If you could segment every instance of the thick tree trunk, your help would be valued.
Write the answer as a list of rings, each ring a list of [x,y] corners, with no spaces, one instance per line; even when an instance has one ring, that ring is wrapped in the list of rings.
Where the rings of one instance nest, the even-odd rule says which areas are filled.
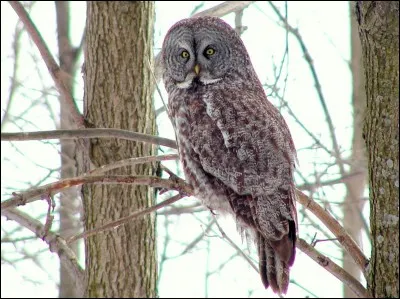
[[[368,153],[369,169],[370,205],[370,216],[372,240],[372,251],[368,279],[368,288],[372,296],[378,298],[399,297],[399,156],[399,18],[399,2],[369,1],[357,1],[356,6],[356,17],[359,24],[359,31],[362,46],[366,83],[367,104],[364,127],[364,134]]]
[[[68,1],[55,1],[56,14],[57,20],[57,32],[58,52],[61,69],[68,75],[64,77],[64,82],[72,92],[74,87],[72,79],[74,76],[73,72],[76,60],[71,43],[69,33],[69,26],[70,18]],[[79,204],[77,194],[77,188],[74,187],[60,193],[60,236],[67,236],[75,235],[79,233],[81,226],[78,215],[79,209]],[[60,175],[61,179],[75,177],[77,173],[75,157],[76,153],[76,145],[74,140],[60,140],[61,154],[61,168]],[[73,298],[82,295],[76,293],[75,280],[61,263],[60,268],[60,275],[59,298]],[[69,108],[65,106],[65,101],[60,97],[60,129],[69,129],[73,128],[70,116]],[[69,246],[75,253],[79,258],[79,242],[75,242]]]
[[[85,88],[84,105],[86,121],[98,128],[119,128],[147,134],[155,134],[155,116],[152,102],[153,84],[148,62],[152,63],[153,57],[152,47],[153,41],[154,2],[102,2],[88,1],[87,6],[87,18],[84,78]],[[114,298],[119,297],[156,297],[156,257],[155,216],[148,216],[128,223],[113,230],[100,233],[85,240],[87,287],[85,296]],[[85,229],[91,229],[128,215],[134,211],[154,205],[154,192],[145,186],[113,185],[86,185],[83,189],[84,199]],[[121,140],[101,138],[91,140],[89,149],[91,162],[97,167],[127,158],[155,154],[153,145]],[[126,167],[109,172],[114,175],[151,175],[155,171],[151,165],[146,164],[133,167]]]
[[[358,32],[357,22],[353,13],[354,9],[351,5],[355,3],[350,1],[351,18],[350,16],[351,34],[351,67],[353,82],[353,93],[352,97],[353,111],[353,134],[350,173],[359,173],[347,185],[347,193],[344,201],[343,212],[343,225],[346,230],[362,249],[362,232],[364,228],[362,213],[365,201],[362,199],[365,187],[367,175],[367,166],[365,154],[365,144],[362,138],[363,118],[366,104],[364,72],[362,65],[362,56],[361,45]],[[343,250],[343,266],[345,270],[357,279],[360,279],[361,272],[359,268],[346,250]],[[353,291],[348,287],[344,285],[344,298],[357,298]]]

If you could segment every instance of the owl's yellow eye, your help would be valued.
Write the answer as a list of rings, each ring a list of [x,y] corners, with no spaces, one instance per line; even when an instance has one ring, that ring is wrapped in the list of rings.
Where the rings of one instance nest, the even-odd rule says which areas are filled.
[[[206,56],[213,56],[211,55],[215,54],[215,49],[214,49],[210,47],[209,47],[207,48],[206,48],[205,52],[204,52]]]
[[[182,58],[189,58],[190,55],[188,51],[184,50],[185,51],[182,51],[180,55],[181,55]]]

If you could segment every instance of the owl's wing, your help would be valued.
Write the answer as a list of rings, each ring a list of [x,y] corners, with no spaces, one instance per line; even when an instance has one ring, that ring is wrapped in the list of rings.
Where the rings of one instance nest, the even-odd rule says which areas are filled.
[[[285,188],[293,185],[293,172],[296,156],[295,148],[288,128],[283,118],[279,112],[266,98],[264,94],[250,91],[246,93],[246,99],[234,100],[236,96],[226,91],[213,92],[212,96],[203,96],[202,100],[205,107],[204,115],[198,114],[192,116],[189,140],[193,148],[198,155],[202,166],[207,172],[218,178],[239,194],[249,194],[258,195],[274,193],[279,188]]]
[[[275,245],[277,251],[279,246],[287,243],[287,235],[294,243],[296,231],[293,225],[296,221],[295,202],[293,179],[293,172],[296,156],[295,148],[288,127],[279,112],[266,98],[263,92],[238,90],[236,95],[220,89],[207,96],[203,96],[199,102],[192,101],[190,111],[201,111],[198,106],[205,105],[202,113],[192,113],[189,140],[204,170],[211,175],[217,178],[239,195],[250,195],[256,202],[252,217],[257,220],[257,226],[267,239],[280,241],[284,236],[286,241]],[[284,257],[285,261],[292,260],[291,250]],[[238,99],[239,94],[246,95],[246,99]]]

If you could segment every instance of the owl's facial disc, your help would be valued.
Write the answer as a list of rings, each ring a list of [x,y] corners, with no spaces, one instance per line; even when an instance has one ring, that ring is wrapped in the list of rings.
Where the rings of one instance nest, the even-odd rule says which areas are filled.
[[[192,87],[192,84],[195,84],[206,85],[214,83],[219,81],[223,78],[210,78],[210,76],[206,71],[202,70],[202,68],[200,65],[196,63],[194,67],[190,70],[186,76],[184,81],[179,82],[178,80],[175,85],[179,88],[184,89]]]

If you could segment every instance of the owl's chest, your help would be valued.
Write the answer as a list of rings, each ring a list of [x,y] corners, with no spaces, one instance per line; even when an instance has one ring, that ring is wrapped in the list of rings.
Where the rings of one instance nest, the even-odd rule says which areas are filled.
[[[198,98],[192,98],[188,100],[181,100],[179,104],[175,106],[173,101],[170,101],[170,109],[171,119],[174,124],[176,132],[180,158],[187,182],[192,186],[196,197],[202,201],[204,205],[214,210],[230,212],[230,208],[226,188],[218,179],[204,171],[198,154],[193,146],[194,138],[204,144],[209,143],[210,136],[214,135],[213,142],[217,142],[218,138],[222,142],[222,135],[217,137],[218,128],[211,118],[207,114],[207,107],[200,97]]]
[[[193,138],[198,139],[215,134],[218,129],[216,124],[207,113],[207,107],[203,97],[206,95],[200,94],[195,95],[189,95],[170,98],[169,108],[171,119],[175,128],[178,141],[178,143],[182,143],[184,141],[190,142]]]
[[[180,127],[185,126],[188,124],[198,124],[202,121],[209,121],[209,118],[206,112],[206,105],[203,99],[203,95],[198,95],[194,96],[183,96],[175,97],[170,99],[169,106],[170,114],[175,126]]]

